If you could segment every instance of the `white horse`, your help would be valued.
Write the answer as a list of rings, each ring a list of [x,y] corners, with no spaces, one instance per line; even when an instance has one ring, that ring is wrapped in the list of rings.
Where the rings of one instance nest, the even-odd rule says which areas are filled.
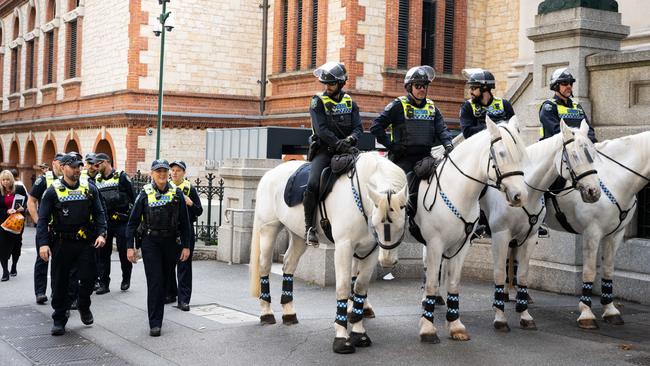
[[[599,180],[592,163],[595,148],[587,136],[589,126],[583,121],[580,129],[574,132],[561,121],[561,133],[527,147],[528,163],[524,171],[528,189],[528,203],[520,208],[510,207],[498,190],[489,188],[480,201],[481,209],[486,213],[492,233],[491,238],[492,246],[495,292],[493,305],[495,312],[494,327],[500,331],[510,331],[504,311],[506,298],[505,285],[507,275],[506,260],[510,247],[514,248],[519,266],[517,274],[517,298],[516,310],[520,315],[520,326],[524,329],[536,329],[536,325],[528,310],[528,298],[527,279],[530,257],[537,239],[537,231],[545,216],[544,193],[560,175],[579,191],[583,202],[592,203],[597,201],[600,196]]]
[[[420,181],[418,207],[415,219],[427,244],[426,257],[426,277],[424,311],[421,319],[419,332],[421,341],[427,343],[438,343],[437,329],[433,324],[433,316],[435,304],[435,295],[438,289],[438,272],[443,256],[449,258],[447,268],[447,324],[450,337],[457,340],[468,340],[469,336],[459,317],[459,283],[463,261],[469,248],[466,244],[469,239],[479,215],[478,196],[487,182],[493,180],[495,186],[505,193],[509,203],[514,206],[521,206],[527,202],[527,190],[524,183],[522,165],[526,155],[525,146],[518,133],[518,124],[515,117],[507,123],[498,126],[487,117],[486,121],[487,129],[473,136],[457,146],[439,165],[434,176],[428,181]]]
[[[619,311],[613,303],[613,291],[614,259],[617,248],[623,241],[625,230],[631,221],[636,209],[636,194],[649,182],[650,168],[650,131],[595,144],[600,156],[595,162],[600,178],[600,185],[603,193],[595,204],[584,204],[577,193],[573,191],[565,195],[557,195],[557,201],[560,211],[566,215],[566,220],[574,232],[582,234],[583,254],[582,293],[578,307],[580,314],[577,320],[579,328],[594,329],[598,327],[595,316],[591,310],[591,294],[597,270],[597,255],[599,246],[602,242],[602,289],[601,301],[604,311],[601,318],[606,322],[619,325],[624,323]],[[553,229],[567,231],[556,218],[556,211],[553,205],[547,201],[547,222]]]
[[[358,156],[353,176],[349,173],[338,178],[324,203],[324,207],[329,214],[334,242],[336,283],[337,312],[335,324],[336,335],[333,345],[334,353],[353,353],[356,347],[370,347],[371,342],[363,326],[363,306],[371,276],[378,262],[379,252],[377,246],[390,249],[397,246],[404,236],[406,220],[405,208],[408,191],[404,172],[389,160],[372,153],[363,153]],[[267,172],[262,178],[257,189],[250,263],[250,279],[251,295],[260,298],[262,324],[274,324],[275,320],[271,306],[269,279],[274,241],[282,227],[286,227],[290,234],[290,243],[284,258],[283,268],[282,317],[285,324],[298,323],[293,303],[293,274],[306,247],[304,237],[304,213],[302,204],[289,208],[283,200],[283,192],[288,179],[303,163],[295,161],[285,163]],[[355,255],[360,258],[358,265],[358,274],[354,287],[353,306],[350,318],[353,330],[348,336],[347,327],[347,303],[351,284],[352,262]],[[320,242],[328,242],[320,226],[318,232]]]

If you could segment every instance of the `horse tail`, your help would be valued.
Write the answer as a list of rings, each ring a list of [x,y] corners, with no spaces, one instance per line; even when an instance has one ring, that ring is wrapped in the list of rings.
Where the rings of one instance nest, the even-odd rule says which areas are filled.
[[[249,264],[250,284],[250,293],[252,297],[259,298],[261,292],[260,277],[260,220],[255,213],[252,235]]]

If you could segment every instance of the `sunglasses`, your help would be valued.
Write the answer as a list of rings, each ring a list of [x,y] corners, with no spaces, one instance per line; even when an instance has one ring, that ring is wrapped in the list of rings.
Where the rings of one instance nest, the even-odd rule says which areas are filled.
[[[562,86],[571,86],[574,84],[570,82],[560,82],[559,84]]]
[[[475,90],[480,88],[480,86],[470,86],[469,89],[471,90]]]
[[[427,85],[425,84],[414,84],[413,86],[414,88],[419,90],[420,89],[426,89],[427,87]]]

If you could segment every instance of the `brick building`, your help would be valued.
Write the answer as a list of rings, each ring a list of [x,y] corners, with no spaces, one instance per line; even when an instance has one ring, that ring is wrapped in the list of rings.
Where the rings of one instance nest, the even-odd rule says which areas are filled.
[[[408,67],[420,64],[433,64],[438,74],[429,93],[448,120],[457,121],[458,108],[464,97],[464,80],[459,76],[468,56],[468,0],[269,0],[266,57],[262,57],[264,11],[260,1],[171,0],[167,7],[173,14],[176,26],[166,39],[164,120],[161,157],[186,159],[192,176],[203,170],[206,128],[272,125],[309,126],[307,110],[310,97],[321,88],[311,74],[314,67],[328,61],[340,60],[347,65],[351,79],[346,87],[358,103],[366,124],[393,98],[403,93],[402,80]],[[157,0],[0,0],[0,94],[2,98],[0,117],[0,168],[19,168],[23,180],[29,183],[37,163],[50,161],[55,152],[76,150],[84,154],[90,151],[102,151],[112,156],[117,167],[131,173],[138,169],[146,170],[155,153],[156,137],[147,130],[156,126],[156,117],[160,40],[151,32],[161,8]],[[266,97],[260,102],[263,59],[266,63]]]

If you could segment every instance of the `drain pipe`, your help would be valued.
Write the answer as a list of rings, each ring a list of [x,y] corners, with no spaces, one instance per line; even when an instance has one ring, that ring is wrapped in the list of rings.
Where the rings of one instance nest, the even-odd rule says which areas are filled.
[[[260,116],[263,116],[265,112],[265,99],[266,95],[267,73],[267,47],[268,25],[268,10],[270,6],[268,4],[268,0],[263,0],[259,7],[262,8],[263,14],[262,44],[261,71],[261,78],[257,81],[260,85]]]

